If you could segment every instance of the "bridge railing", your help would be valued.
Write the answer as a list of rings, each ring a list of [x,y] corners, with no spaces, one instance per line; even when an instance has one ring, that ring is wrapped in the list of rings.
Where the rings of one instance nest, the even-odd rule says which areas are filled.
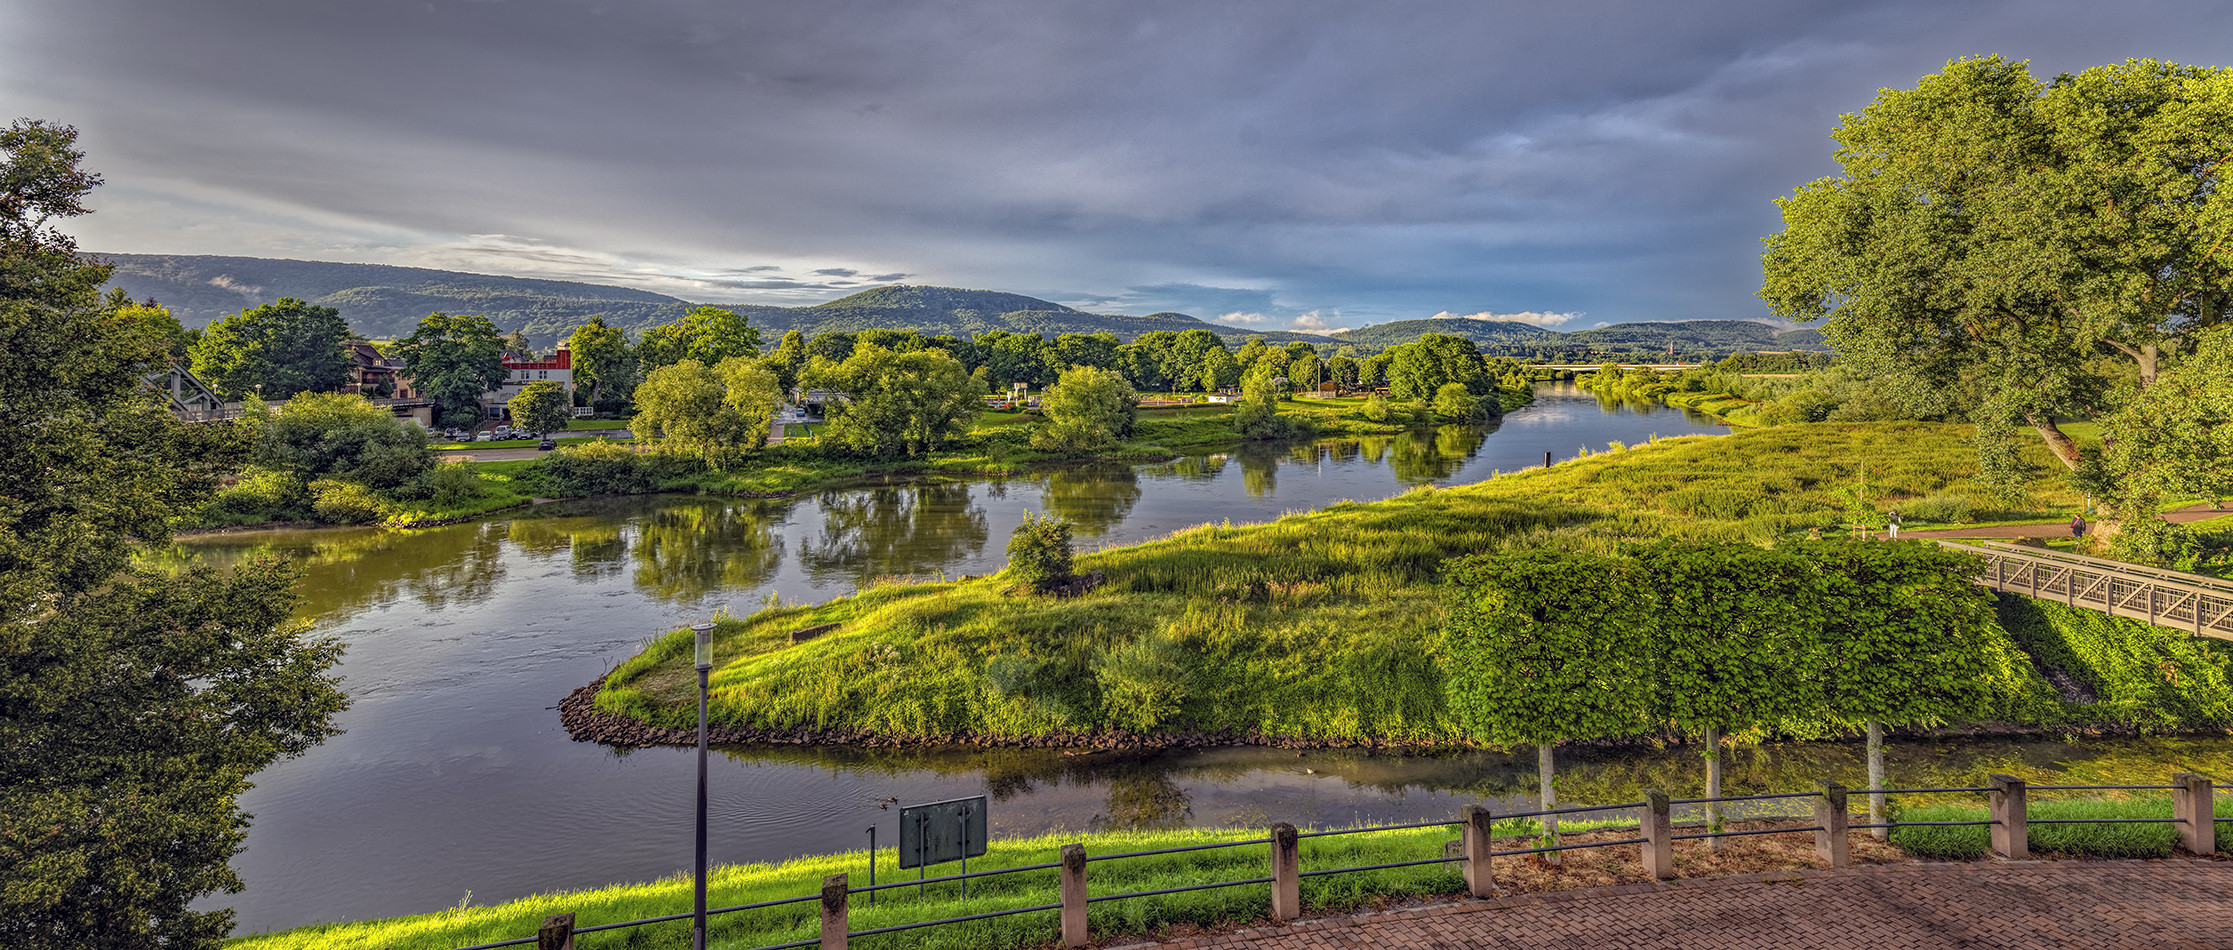
[[[1978,555],[1986,561],[1979,583],[1993,590],[2047,600],[2189,632],[2193,635],[2233,639],[2233,584],[2204,576],[2000,543],[1968,544],[1940,540],[1940,545]]]
[[[1653,790],[1640,802],[1501,813],[1473,804],[1452,820],[1314,831],[1276,822],[1265,833],[1235,840],[1153,850],[1087,855],[1081,844],[1064,845],[1058,861],[855,887],[846,874],[828,875],[817,893],[709,910],[708,917],[819,901],[818,936],[755,948],[769,950],[807,947],[846,948],[851,939],[1028,914],[1053,914],[1051,934],[1064,947],[1092,946],[1087,909],[1093,904],[1234,887],[1268,887],[1271,918],[1282,922],[1302,915],[1302,879],[1435,865],[1456,866],[1463,876],[1462,892],[1477,899],[1497,896],[1493,863],[1498,858],[1517,858],[1577,850],[1638,847],[1644,872],[1656,880],[1674,879],[1674,842],[1776,834],[1813,834],[1817,863],[1833,868],[1850,867],[1850,834],[1877,828],[1961,825],[1991,827],[1991,850],[2005,858],[2029,857],[2029,824],[2153,823],[2180,826],[2178,844],[2194,854],[2216,854],[2216,825],[2233,819],[2215,817],[2215,788],[2209,778],[2183,773],[2162,785],[2032,785],[2012,776],[1996,775],[1984,786],[1850,790],[1834,782],[1816,781],[1816,791],[1681,800]],[[1021,893],[1019,907],[851,930],[851,896],[912,887],[1035,872],[1054,872],[1054,892]],[[1146,890],[1091,894],[1086,883],[1089,864],[1268,845],[1268,874]],[[1301,840],[1452,826],[1459,828],[1460,838],[1426,857],[1364,865],[1303,869]],[[2168,818],[2031,818],[2028,793],[2103,789],[2170,791],[2173,815]],[[1985,794],[1988,816],[1984,820],[1853,822],[1854,794]],[[1674,806],[1805,801],[1812,807],[1806,823],[1729,830],[1713,824],[1695,825],[1702,830],[1676,833]],[[573,913],[548,916],[538,934],[459,948],[485,950],[511,946],[573,947],[573,935],[692,920],[692,913],[576,927]],[[1614,812],[1614,824],[1590,826],[1579,834],[1612,834],[1611,838],[1560,843],[1537,832],[1508,828],[1501,840],[1529,846],[1550,839],[1551,845],[1499,848],[1494,820],[1537,818],[1589,812]],[[1761,820],[1793,821],[1794,815],[1774,815]]]

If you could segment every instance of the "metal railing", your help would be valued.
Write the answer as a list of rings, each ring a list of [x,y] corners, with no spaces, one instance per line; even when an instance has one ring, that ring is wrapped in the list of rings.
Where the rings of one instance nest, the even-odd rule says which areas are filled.
[[[2233,584],[2199,575],[2123,563],[2075,554],[1994,542],[1967,544],[1941,540],[1939,545],[1979,555],[1986,561],[1979,583],[1993,590],[2043,599],[2189,632],[2193,635],[2233,639]]]
[[[1817,859],[1834,868],[1850,866],[1848,834],[1867,829],[1909,827],[1992,826],[1992,851],[2010,858],[2027,857],[2029,824],[2181,824],[2180,844],[2197,853],[2215,852],[2215,825],[2232,819],[2214,817],[2215,789],[2209,779],[2182,773],[2170,784],[2033,785],[1999,774],[1985,786],[1864,789],[1818,781],[1818,791],[1678,799],[1653,791],[1643,801],[1495,814],[1470,805],[1458,819],[1302,832],[1287,823],[1274,824],[1266,836],[1139,851],[1086,855],[1081,844],[1062,847],[1062,860],[856,887],[844,873],[827,877],[820,893],[712,909],[711,916],[819,901],[820,934],[813,938],[755,948],[844,947],[849,939],[1036,913],[1057,913],[1060,942],[1068,948],[1090,945],[1086,909],[1094,904],[1238,887],[1269,886],[1273,919],[1288,920],[1302,913],[1300,883],[1303,879],[1436,865],[1458,865],[1471,897],[1493,895],[1493,859],[1640,845],[1644,868],[1654,879],[1672,879],[1674,842],[1782,834],[1814,834]],[[1059,900],[999,910],[850,930],[850,895],[1040,871],[1057,872]],[[1269,845],[1270,874],[1145,890],[1091,895],[1086,880],[1089,864]],[[1461,830],[1456,852],[1430,857],[1360,865],[1302,869],[1301,841],[1455,826]],[[2169,818],[2029,818],[2029,792],[2170,790],[2175,814]],[[1986,794],[1989,817],[1981,820],[1922,820],[1855,823],[1849,811],[1854,795]],[[1730,830],[1709,823],[1702,831],[1674,834],[1673,808],[1686,805],[1781,801],[1812,799],[1812,824]],[[1636,833],[1629,836],[1498,850],[1495,823],[1581,813],[1630,811],[1638,815],[1634,823],[1594,825],[1568,834]],[[571,914],[551,916],[537,935],[458,948],[484,950],[530,944],[571,947],[570,936],[688,920],[694,915],[686,913],[578,927]],[[1546,836],[1539,823],[1537,831],[1507,829],[1501,840],[1540,841]],[[1796,816],[1760,816],[1757,820],[1788,820]]]

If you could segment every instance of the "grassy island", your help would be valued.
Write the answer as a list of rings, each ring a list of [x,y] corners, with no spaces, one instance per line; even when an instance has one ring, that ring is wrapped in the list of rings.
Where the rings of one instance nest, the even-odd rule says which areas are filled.
[[[1204,734],[1326,744],[1438,744],[1464,740],[1443,704],[1437,582],[1444,559],[1521,543],[1605,550],[1625,541],[1661,538],[1752,539],[1840,531],[1855,498],[1986,497],[1966,473],[1974,468],[1967,427],[1932,423],[1823,423],[1657,441],[1449,489],[1419,489],[1382,502],[1340,504],[1258,525],[1206,524],[1159,540],[1079,557],[1078,572],[1101,571],[1106,583],[1078,598],[1023,595],[1001,576],[876,586],[820,605],[780,606],[719,622],[712,716],[735,726],[915,741],[1021,741],[1068,735]],[[2018,692],[1976,718],[2060,726],[2215,727],[2233,723],[2233,700],[2220,647],[2142,625],[2025,608],[2003,625],[2038,668]],[[595,702],[600,710],[667,727],[695,721],[688,631],[661,639],[611,672]],[[1983,520],[2064,517],[2081,499],[2047,487],[2026,511],[1982,512]],[[2052,667],[2124,702],[2067,703],[2043,672]],[[802,643],[789,635],[804,628],[828,628]]]

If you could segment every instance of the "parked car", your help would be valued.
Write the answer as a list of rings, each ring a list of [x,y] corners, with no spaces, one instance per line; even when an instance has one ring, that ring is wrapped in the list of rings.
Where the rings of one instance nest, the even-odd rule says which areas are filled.
[[[482,431],[475,440],[479,442],[487,442],[494,441],[496,437],[495,433],[492,429],[491,431]]]
[[[539,441],[537,447],[539,451],[550,451],[556,449],[556,440],[551,438],[544,438]]]

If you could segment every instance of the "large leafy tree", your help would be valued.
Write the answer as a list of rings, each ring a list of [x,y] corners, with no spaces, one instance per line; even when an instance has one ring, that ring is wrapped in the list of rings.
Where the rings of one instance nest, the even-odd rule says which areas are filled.
[[[239,457],[227,427],[180,423],[141,384],[142,375],[168,358],[166,334],[142,316],[104,305],[97,292],[111,269],[83,261],[51,221],[85,212],[81,199],[100,179],[79,169],[74,129],[23,119],[0,131],[0,410],[0,944],[12,948],[215,948],[230,927],[231,912],[191,910],[197,897],[242,886],[226,863],[239,846],[246,820],[233,801],[252,773],[325,738],[344,699],[328,673],[339,646],[311,638],[290,618],[295,577],[283,564],[257,561],[229,575],[200,569],[164,578],[126,568],[135,548],[169,539],[169,521],[198,504]]]
[[[507,405],[508,412],[515,422],[534,432],[549,433],[562,432],[566,427],[570,414],[567,395],[562,384],[554,381],[545,380],[527,384]]]
[[[696,360],[708,368],[730,358],[758,356],[760,333],[743,316],[723,308],[699,305],[688,312],[682,320],[645,331],[638,352],[641,371],[647,375],[653,370],[688,360]]]
[[[421,320],[411,335],[395,344],[395,352],[403,358],[414,387],[434,401],[442,422],[449,425],[471,425],[480,418],[479,400],[483,394],[498,389],[509,376],[502,362],[506,341],[486,316],[437,312]]]
[[[1400,400],[1428,400],[1434,398],[1445,384],[1458,383],[1476,397],[1494,392],[1495,380],[1487,375],[1476,344],[1468,338],[1428,333],[1413,342],[1391,348],[1386,374],[1391,397]]]
[[[1077,451],[1103,447],[1130,437],[1138,418],[1138,394],[1120,375],[1112,371],[1080,364],[1062,373],[1056,384],[1047,390],[1041,405],[1048,422],[1033,432],[1030,443],[1037,448],[1064,451]]]
[[[594,316],[570,335],[568,345],[577,387],[587,387],[586,402],[593,407],[608,394],[626,398],[637,380],[637,356],[624,329],[606,324],[602,316]]]
[[[2194,345],[2157,379],[2104,420],[2105,445],[2096,463],[2085,470],[2090,489],[2109,500],[2124,517],[2113,543],[2121,557],[2164,564],[2176,560],[2177,531],[2153,514],[2166,500],[2198,496],[2221,500],[2233,492],[2233,327],[2217,327],[2198,334]]]
[[[862,454],[880,457],[923,454],[938,448],[967,431],[970,422],[982,408],[983,387],[959,362],[940,349],[895,354],[876,347],[861,347],[842,363],[818,362],[822,378],[809,380],[815,386],[842,392],[848,397],[833,404],[828,438],[836,444]]]
[[[254,393],[267,400],[282,400],[302,392],[337,391],[349,382],[351,363],[346,350],[352,333],[336,308],[315,306],[294,298],[281,299],[225,318],[209,326],[191,348],[193,373],[212,389],[233,400]]]
[[[760,447],[766,440],[780,396],[779,380],[775,372],[756,359],[732,357],[712,367],[691,359],[652,371],[638,388],[635,427],[641,433],[657,432],[666,439],[692,451],[718,467],[740,452]]]
[[[1763,297],[1776,313],[1801,320],[1827,319],[1823,330],[1842,352],[1891,384],[1887,390],[1922,408],[1966,381],[1981,384],[1981,404],[1967,408],[1981,427],[1981,460],[2004,487],[2013,482],[2007,437],[2028,425],[2067,467],[2078,468],[2081,451],[2056,420],[2089,416],[2102,408],[2113,380],[2100,357],[2122,360],[2142,388],[2153,384],[2163,354],[2184,347],[2194,331],[2223,322],[2233,293],[2233,196],[2221,184],[2233,150],[2233,71],[2136,60],[2039,82],[2022,63],[1988,57],[1956,61],[1911,89],[1887,89],[1835,131],[1842,174],[1810,183],[1780,202],[1785,230],[1765,240]]]

